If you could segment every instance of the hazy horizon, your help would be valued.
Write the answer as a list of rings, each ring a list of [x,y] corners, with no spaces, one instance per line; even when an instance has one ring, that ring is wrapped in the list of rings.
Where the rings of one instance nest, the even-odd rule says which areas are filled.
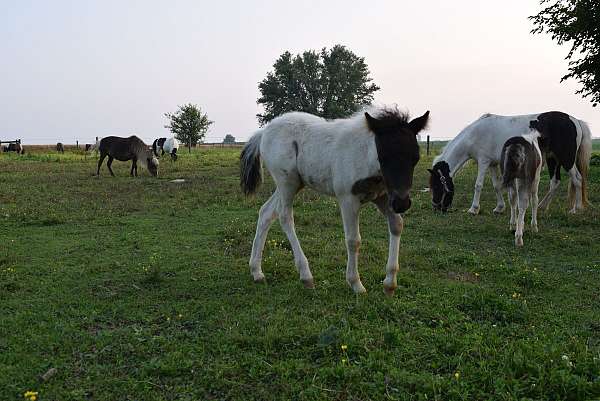
[[[0,24],[0,72],[2,92],[0,99],[0,140],[21,138],[24,144],[91,143],[96,136],[136,134],[148,142],[166,134],[164,114],[187,102],[200,105],[214,123],[207,134],[206,142],[220,141],[228,133],[243,141],[257,129],[258,85],[279,55],[288,49],[293,53],[341,44],[367,60],[373,81],[382,88],[375,95],[376,104],[395,103],[417,116],[430,109],[432,118],[428,133],[433,139],[450,138],[483,113],[526,114],[555,110],[562,110],[588,122],[593,130],[600,125],[600,115],[590,102],[573,93],[580,87],[576,81],[559,82],[567,70],[568,45],[559,46],[547,35],[530,35],[532,23],[526,18],[541,9],[538,0],[511,0],[495,3],[466,0],[454,5],[441,0],[426,0],[419,3],[375,0],[368,5],[357,1],[297,2],[265,0],[251,2],[137,1],[109,1],[4,1]]]

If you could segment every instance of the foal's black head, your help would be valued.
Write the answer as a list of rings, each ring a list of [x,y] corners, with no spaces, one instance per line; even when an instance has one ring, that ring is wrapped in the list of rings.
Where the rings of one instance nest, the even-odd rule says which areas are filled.
[[[435,164],[432,169],[428,169],[430,176],[429,186],[432,196],[432,204],[435,210],[439,210],[446,212],[451,205],[454,193],[454,186],[452,178],[450,175],[450,169],[448,163],[444,161],[440,161]]]
[[[375,142],[379,161],[384,182],[388,195],[390,208],[396,213],[402,213],[409,209],[411,205],[409,192],[412,186],[414,168],[419,160],[419,148],[416,135],[426,127],[429,117],[429,110],[422,116],[408,122],[408,115],[393,109],[383,111],[375,118],[368,113],[364,113],[369,127],[375,135]]]

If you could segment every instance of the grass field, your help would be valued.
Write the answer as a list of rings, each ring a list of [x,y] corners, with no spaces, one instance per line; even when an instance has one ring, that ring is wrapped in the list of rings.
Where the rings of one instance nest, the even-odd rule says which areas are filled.
[[[533,234],[526,228],[524,249],[515,249],[506,216],[492,215],[495,199],[488,179],[482,198],[482,215],[468,216],[475,170],[471,164],[458,177],[453,211],[444,215],[432,212],[428,193],[423,193],[431,158],[423,157],[416,171],[412,208],[406,215],[401,247],[399,285],[395,298],[386,298],[381,288],[387,254],[387,225],[372,205],[361,211],[362,248],[359,269],[368,294],[356,297],[344,281],[346,250],[336,201],[305,190],[296,198],[295,211],[297,231],[315,277],[316,290],[305,290],[298,279],[289,246],[277,223],[273,227],[266,248],[263,266],[268,284],[254,285],[247,266],[258,210],[274,188],[269,179],[255,198],[245,199],[238,190],[238,149],[202,149],[182,155],[175,165],[163,159],[159,179],[152,179],[145,170],[137,179],[128,178],[129,164],[114,162],[116,177],[92,178],[96,159],[78,154],[30,153],[23,156],[0,154],[0,400],[19,400],[26,391],[39,391],[37,400],[590,400],[600,398],[600,166],[591,167],[591,201],[597,206],[576,216],[566,214],[566,182],[549,213],[540,214],[540,233]],[[53,367],[57,371],[47,381],[39,378]],[[183,185],[168,182],[175,178],[185,178]],[[547,176],[545,172],[541,188],[546,192]]]

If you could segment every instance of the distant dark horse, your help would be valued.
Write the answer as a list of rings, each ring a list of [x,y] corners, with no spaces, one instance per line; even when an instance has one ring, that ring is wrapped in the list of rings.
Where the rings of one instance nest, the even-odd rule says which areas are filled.
[[[56,146],[56,148],[57,152],[64,153],[64,145],[60,142],[58,142]]]
[[[98,146],[100,154],[97,170],[97,175],[99,176],[101,166],[106,156],[108,156],[107,166],[112,176],[114,176],[111,166],[113,159],[124,161],[132,160],[131,176],[137,176],[137,161],[147,168],[150,173],[154,176],[158,176],[158,167],[159,163],[157,159],[153,156],[152,152],[146,144],[139,138],[135,136],[124,138],[112,136],[108,136],[100,140]]]

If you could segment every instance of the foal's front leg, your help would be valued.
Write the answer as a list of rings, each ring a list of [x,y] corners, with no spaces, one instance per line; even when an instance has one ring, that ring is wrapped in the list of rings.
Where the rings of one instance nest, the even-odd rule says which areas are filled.
[[[346,280],[356,294],[367,292],[361,281],[357,266],[359,250],[361,242],[361,237],[359,231],[359,215],[360,201],[354,196],[347,196],[339,200],[343,222],[347,251],[347,257]]]
[[[399,269],[399,264],[398,260],[399,254],[400,238],[403,228],[403,220],[401,215],[394,213],[388,206],[388,201],[387,196],[383,196],[374,201],[380,211],[388,220],[389,238],[389,248],[388,259],[386,269],[386,277],[383,282],[385,294],[389,296],[393,295],[397,287],[397,281],[396,276]]]

